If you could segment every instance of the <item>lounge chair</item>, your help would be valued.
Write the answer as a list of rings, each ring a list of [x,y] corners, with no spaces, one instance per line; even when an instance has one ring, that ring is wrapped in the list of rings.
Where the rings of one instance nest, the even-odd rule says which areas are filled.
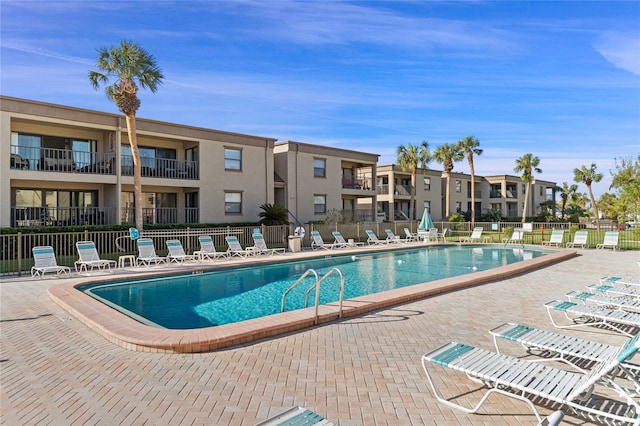
[[[587,304],[587,302],[597,305],[607,306],[626,311],[633,312],[640,312],[640,299],[636,298],[619,297],[603,295],[600,295],[590,292],[573,291],[566,294],[567,297],[570,301],[580,303]]]
[[[618,351],[614,353],[586,374],[568,371],[543,364],[478,348],[457,342],[448,343],[422,356],[422,365],[427,377],[428,383],[438,401],[448,406],[469,413],[476,413],[491,393],[501,394],[527,403],[539,421],[543,421],[533,401],[545,404],[558,403],[590,419],[595,418],[629,424],[638,424],[640,409],[640,403],[625,389],[620,386],[616,380],[620,365],[632,357],[640,347],[639,336],[635,336]],[[428,364],[440,365],[466,374],[468,378],[485,386],[488,390],[474,407],[463,406],[439,395],[429,372]],[[617,393],[620,399],[612,399],[613,392]]]
[[[636,298],[640,298],[640,288],[616,287],[610,285],[598,284],[588,285],[587,288],[591,293],[601,293],[605,295],[619,297]]]
[[[160,257],[156,255],[154,244],[152,240],[147,238],[140,238],[135,242],[137,242],[138,252],[138,256],[136,259],[136,263],[139,265],[143,265],[149,267],[152,263],[156,265],[159,264],[167,264],[167,257]]]
[[[508,244],[524,244],[524,232],[522,228],[515,228],[512,232],[511,236],[507,238],[503,238],[502,240],[503,244],[507,245]]]
[[[633,312],[629,312],[604,306],[598,306],[579,304],[574,302],[553,300],[545,304],[550,319],[553,325],[558,328],[569,328],[600,325],[628,336],[634,335],[628,331],[631,328],[637,329],[640,328],[640,313]],[[562,325],[557,323],[552,314],[553,311],[561,312],[572,324]]]
[[[201,260],[205,260],[206,259],[211,260],[223,258],[228,258],[229,253],[225,252],[217,252],[211,236],[199,236],[200,250],[194,252],[193,254]]]
[[[618,249],[619,232],[615,231],[610,231],[605,233],[604,240],[602,243],[596,245],[596,249],[601,249],[610,248],[614,251]]]
[[[564,415],[559,409],[548,416],[543,420],[536,425],[537,426],[560,426]]]
[[[402,242],[399,236],[397,236],[389,229],[385,229],[385,233],[387,236],[386,240],[388,244],[389,243],[398,243]]]
[[[378,239],[377,235],[371,230],[367,230],[365,231],[368,237],[367,243],[370,245],[382,245],[390,243],[386,240],[382,240]]]
[[[518,324],[506,322],[490,330],[497,353],[500,353],[499,340],[513,341],[522,345],[529,352],[536,350],[545,354],[545,358],[539,361],[561,361],[584,373],[584,362],[575,362],[581,360],[596,363],[604,362],[614,353],[619,351],[620,347],[601,343]],[[640,388],[640,365],[627,362],[622,362],[621,367],[626,377],[633,382],[637,392]]]
[[[566,245],[567,248],[575,248],[578,246],[583,249],[587,247],[588,231],[576,231],[574,236],[574,240],[571,242],[567,242]]]
[[[551,246],[560,247],[563,243],[564,235],[564,231],[562,230],[553,230],[550,238],[548,241],[544,241],[542,242],[542,246]]]
[[[445,227],[441,233],[436,232],[436,240],[437,242],[441,238],[443,243],[446,242],[446,236],[447,234],[449,229]]]
[[[323,418],[323,417],[312,411],[300,406],[296,406],[287,409],[255,425],[256,426],[293,426],[298,425],[335,426],[335,424]]]
[[[32,277],[38,276],[41,278],[48,272],[55,272],[58,276],[63,273],[68,276],[70,272],[70,268],[65,266],[58,265],[56,259],[54,251],[51,246],[37,246],[32,248],[32,252],[34,260],[34,265],[31,269],[31,273]]]
[[[251,234],[254,241],[254,249],[253,247],[254,254],[265,254],[269,255],[278,254],[284,254],[286,250],[285,248],[268,248],[265,242],[263,235],[260,233],[255,233]]]
[[[461,240],[462,243],[479,243],[482,236],[483,228],[481,227],[475,227],[472,232],[471,235]]]
[[[111,266],[115,267],[117,263],[113,260],[101,259],[97,251],[96,244],[92,241],[80,241],[76,243],[76,247],[79,257],[79,258],[75,263],[75,268],[77,272],[88,272],[88,268],[92,269],[97,268],[101,270],[108,269],[111,271]]]
[[[334,244],[328,244],[323,241],[322,237],[318,231],[311,231],[310,235],[311,235],[312,240],[311,245],[312,250],[322,249],[329,250],[333,249],[337,246]]]
[[[361,242],[346,241],[342,235],[339,231],[333,231],[332,234],[335,240],[333,244],[336,247],[341,248],[345,248],[362,246],[365,244]]]
[[[611,276],[607,276],[600,279],[601,284],[618,284],[628,286],[640,286],[640,279],[627,278],[623,277]]]
[[[409,242],[414,241],[419,241],[418,234],[416,233],[412,233],[408,228],[404,228],[405,236],[405,241]]]
[[[228,253],[231,258],[233,256],[246,257],[254,254],[254,251],[252,247],[248,247],[245,249],[243,249],[237,237],[233,236],[225,236],[225,240],[228,246]]]
[[[180,240],[167,240],[166,245],[169,252],[167,257],[169,260],[169,262],[183,263],[185,261],[196,260],[199,258],[195,255],[189,255],[185,253],[184,249]]]

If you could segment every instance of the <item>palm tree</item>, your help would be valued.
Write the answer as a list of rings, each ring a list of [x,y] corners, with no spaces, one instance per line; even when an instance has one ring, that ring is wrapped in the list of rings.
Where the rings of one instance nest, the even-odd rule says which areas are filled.
[[[445,216],[447,219],[450,215],[450,187],[451,171],[453,170],[455,161],[460,161],[465,157],[457,144],[450,144],[446,142],[434,149],[432,158],[443,165],[446,178]]]
[[[563,182],[563,186],[559,188],[560,192],[561,202],[561,213],[563,220],[565,216],[565,210],[567,203],[567,201],[571,198],[573,194],[577,192],[578,187],[576,183],[569,186],[567,182]]]
[[[288,216],[288,210],[284,207],[280,205],[266,203],[259,206],[262,210],[259,214],[260,219],[259,224],[269,226],[276,225],[289,225]]]
[[[139,86],[154,93],[161,84],[164,77],[153,56],[132,41],[122,40],[119,46],[99,49],[96,64],[98,71],[89,71],[88,77],[91,84],[97,90],[101,84],[108,84],[105,88],[105,92],[125,116],[133,160],[135,209],[135,221],[136,227],[140,232],[143,228],[141,171],[140,156],[137,142],[135,114],[140,106],[140,101],[137,95]],[[113,83],[109,85],[111,79],[116,79]]]
[[[479,148],[480,142],[478,139],[472,136],[468,136],[458,142],[459,149],[466,155],[470,169],[471,181],[471,222],[473,227],[475,220],[475,181],[474,160],[473,158],[474,154],[481,155],[484,149]]]
[[[585,167],[587,166],[582,165],[580,169],[576,168],[574,170],[574,181],[584,183],[587,187],[593,210],[595,217],[597,230],[599,231],[600,227],[599,214],[597,206],[592,190],[591,186],[593,182],[600,182],[603,177],[601,173],[596,173],[596,164],[592,163],[590,168]]]
[[[418,168],[426,168],[427,164],[431,161],[431,155],[427,141],[422,141],[419,146],[415,146],[410,143],[406,147],[402,145],[398,146],[396,150],[398,166],[402,170],[411,172],[411,194],[409,210],[409,216],[410,220],[415,220],[415,213],[414,209],[416,186],[416,176]]]
[[[530,188],[533,181],[533,170],[537,173],[542,173],[542,170],[538,168],[540,161],[538,157],[534,157],[532,153],[527,153],[516,160],[516,166],[514,169],[515,172],[523,172],[521,180],[526,183],[525,197],[524,201],[522,219],[522,223],[525,223],[526,219],[527,206],[529,198]]]

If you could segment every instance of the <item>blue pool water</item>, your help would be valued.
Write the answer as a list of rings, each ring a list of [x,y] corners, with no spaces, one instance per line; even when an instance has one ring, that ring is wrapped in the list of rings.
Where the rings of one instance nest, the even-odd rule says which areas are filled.
[[[441,246],[437,247],[418,247],[409,249],[351,255],[339,255],[315,259],[233,268],[187,275],[175,275],[123,282],[105,283],[84,286],[80,289],[144,323],[172,329],[185,329],[209,327],[262,317],[280,312],[283,293],[308,269],[314,269],[321,277],[333,268],[339,268],[345,279],[345,299],[371,294],[393,289],[494,268],[543,255],[545,251],[534,248],[515,248],[468,246]],[[305,293],[315,282],[315,277],[309,276],[286,297],[286,311],[304,308]],[[322,283],[320,294],[320,304],[338,301],[340,281],[338,274],[333,274]],[[312,290],[310,300],[313,306],[314,294]]]

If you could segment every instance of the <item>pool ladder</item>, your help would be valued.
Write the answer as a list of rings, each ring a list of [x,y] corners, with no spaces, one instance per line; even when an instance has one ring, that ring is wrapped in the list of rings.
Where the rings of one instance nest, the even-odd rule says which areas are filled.
[[[306,290],[305,295],[305,301],[304,308],[308,307],[308,301],[310,292],[315,289],[315,311],[314,324],[318,325],[318,317],[320,289],[320,284],[331,275],[336,272],[340,278],[339,314],[339,318],[341,318],[343,313],[344,283],[344,277],[341,271],[337,268],[333,268],[320,278],[318,274],[314,269],[310,269],[304,272],[300,278],[285,291],[282,297],[281,312],[285,312],[285,303],[287,294],[300,284],[307,276],[313,274],[315,277],[315,283]]]

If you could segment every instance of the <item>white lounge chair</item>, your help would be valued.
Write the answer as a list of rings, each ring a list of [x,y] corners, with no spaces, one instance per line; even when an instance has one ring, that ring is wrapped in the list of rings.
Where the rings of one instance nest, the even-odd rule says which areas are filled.
[[[58,276],[63,273],[68,276],[70,272],[70,268],[65,266],[58,265],[53,248],[50,246],[37,246],[32,248],[32,252],[34,260],[34,265],[31,269],[31,273],[32,277],[38,276],[41,278],[48,272],[55,272]]]
[[[640,279],[627,278],[623,277],[613,276],[607,276],[600,279],[601,284],[618,284],[628,286],[640,286]]]
[[[254,251],[252,247],[250,247],[243,249],[237,237],[233,236],[225,236],[225,240],[228,246],[228,250],[229,256],[233,256],[246,257],[254,254]]]
[[[628,336],[634,335],[628,330],[632,328],[636,331],[640,326],[640,313],[629,312],[604,306],[598,306],[579,304],[574,302],[553,300],[545,304],[550,319],[553,325],[558,328],[569,328],[600,325],[619,332]],[[552,314],[554,311],[563,313],[566,319],[570,320],[572,324],[562,325],[557,323]]]
[[[475,227],[472,232],[470,236],[464,238],[461,242],[464,243],[479,243],[482,237],[483,228],[481,227]]]
[[[149,267],[152,263],[156,265],[159,264],[167,264],[167,257],[160,257],[156,255],[154,244],[151,239],[144,238],[140,238],[137,240],[138,256],[136,259],[136,263],[139,265],[143,265]]]
[[[169,260],[169,262],[183,263],[185,261],[196,260],[199,258],[194,255],[189,255],[185,253],[184,249],[180,240],[168,240],[165,242],[169,253],[167,257]]]
[[[523,244],[524,242],[524,232],[522,228],[515,228],[512,232],[511,236],[507,238],[503,238],[502,240],[503,244],[507,245],[508,244]]]
[[[385,229],[385,233],[387,236],[386,240],[388,244],[389,243],[398,243],[402,242],[399,236],[397,236],[393,233],[391,229]]]
[[[548,241],[544,241],[542,242],[542,246],[551,246],[560,247],[563,243],[564,235],[564,231],[562,230],[553,230],[550,238]]]
[[[595,284],[587,286],[588,290],[593,293],[601,293],[605,295],[619,297],[640,298],[640,288],[620,287],[615,287],[610,285],[602,284]]]
[[[311,231],[310,235],[311,235],[312,240],[311,245],[312,250],[320,249],[324,249],[329,250],[333,249],[337,246],[334,244],[328,244],[323,241],[322,237],[318,231]]]
[[[368,237],[367,242],[367,244],[372,245],[381,245],[388,244],[388,241],[378,239],[377,235],[371,230],[367,230],[365,231]]]
[[[533,402],[548,403],[557,403],[589,418],[605,419],[626,424],[638,424],[637,413],[640,413],[640,403],[625,389],[620,386],[616,380],[620,364],[631,358],[638,350],[640,346],[639,336],[636,336],[621,348],[586,374],[569,371],[455,342],[448,343],[422,356],[422,364],[431,390],[440,403],[470,413],[476,413],[491,393],[501,394],[527,403],[539,421],[543,421]],[[483,384],[488,390],[474,407],[467,407],[439,395],[426,365],[438,365],[466,374],[472,381]],[[613,392],[618,394],[619,399],[613,399]]]
[[[362,246],[365,244],[361,242],[346,241],[342,235],[339,231],[333,231],[332,234],[335,240],[333,244],[336,247],[341,248],[345,248]]]
[[[296,406],[287,409],[255,425],[256,426],[294,426],[296,425],[335,426],[333,422],[327,420],[316,413],[301,406]]]
[[[254,249],[253,247],[254,254],[265,254],[269,255],[278,254],[284,254],[286,250],[285,248],[268,248],[265,242],[263,235],[260,233],[255,233],[251,234],[254,241]]]
[[[606,361],[611,355],[619,351],[620,347],[597,342],[514,323],[506,322],[490,330],[497,353],[501,353],[498,340],[515,342],[520,344],[529,352],[536,350],[545,354],[545,358],[540,359],[540,361],[561,361],[571,366],[581,372],[586,372],[583,364],[575,361],[582,360],[598,363]],[[640,388],[640,365],[627,362],[621,363],[621,368],[624,372],[627,379],[632,380],[637,392]]]
[[[588,231],[576,231],[574,236],[574,240],[566,243],[566,247],[569,248],[574,248],[579,247],[583,249],[587,247],[588,241],[587,243],[588,237]]]
[[[206,259],[211,260],[223,258],[228,258],[229,255],[228,252],[217,252],[211,236],[199,236],[200,250],[194,252],[195,257],[196,255],[201,261]]]
[[[117,263],[113,260],[101,259],[97,251],[96,244],[92,241],[80,241],[76,243],[76,247],[79,257],[79,258],[75,263],[75,268],[77,272],[88,272],[88,267],[92,270],[97,267],[99,270],[108,269],[111,271],[111,266],[115,267]]]
[[[404,228],[405,236],[405,241],[409,242],[414,241],[419,241],[418,234],[416,233],[412,233],[408,228]]]
[[[602,243],[596,245],[596,249],[601,249],[610,248],[614,251],[618,249],[619,232],[615,231],[609,231],[605,233],[604,240]]]
[[[446,242],[446,236],[448,232],[449,229],[445,227],[441,233],[437,232],[436,235],[436,241],[440,240],[441,238],[443,243]]]
[[[588,302],[593,304],[607,306],[626,311],[633,312],[640,312],[640,299],[636,298],[618,297],[604,295],[600,295],[590,292],[572,291],[566,294],[567,297],[570,301],[585,304]]]

